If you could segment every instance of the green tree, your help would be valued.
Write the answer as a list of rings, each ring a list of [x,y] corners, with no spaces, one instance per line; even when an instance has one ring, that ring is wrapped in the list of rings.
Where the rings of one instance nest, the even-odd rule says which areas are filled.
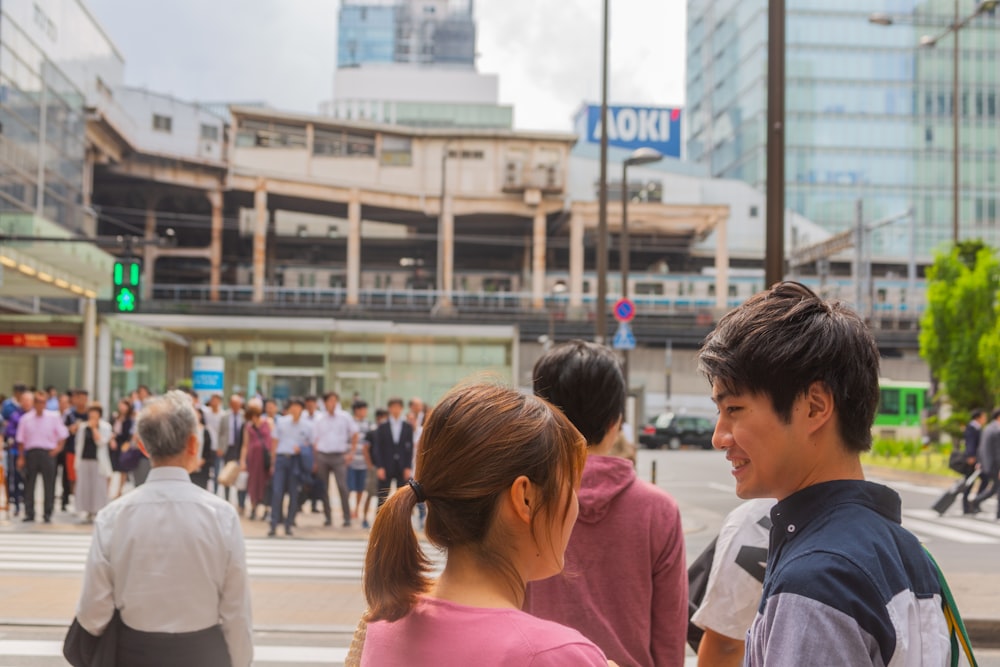
[[[1000,370],[997,366],[1000,359],[1000,331],[997,314],[997,295],[1000,284],[1000,265],[993,250],[978,240],[959,243],[947,253],[938,253],[932,266],[928,269],[927,308],[922,319],[919,339],[921,356],[927,361],[935,378],[944,384],[945,392],[955,410],[967,410],[977,407],[992,407],[1000,392]]]

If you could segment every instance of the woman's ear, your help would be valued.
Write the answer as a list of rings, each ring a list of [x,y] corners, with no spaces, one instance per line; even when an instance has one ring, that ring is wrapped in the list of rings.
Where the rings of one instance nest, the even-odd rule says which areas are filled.
[[[522,475],[515,479],[510,488],[508,494],[508,499],[512,512],[518,519],[526,524],[530,524],[534,509],[533,504],[536,500],[536,495],[534,492],[534,486],[528,478]]]

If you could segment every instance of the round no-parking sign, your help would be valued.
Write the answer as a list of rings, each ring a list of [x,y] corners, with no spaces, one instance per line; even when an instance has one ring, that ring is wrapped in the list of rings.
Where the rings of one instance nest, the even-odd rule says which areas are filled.
[[[622,298],[617,301],[613,308],[613,313],[616,320],[623,323],[629,322],[634,318],[636,310],[634,302],[626,298]]]

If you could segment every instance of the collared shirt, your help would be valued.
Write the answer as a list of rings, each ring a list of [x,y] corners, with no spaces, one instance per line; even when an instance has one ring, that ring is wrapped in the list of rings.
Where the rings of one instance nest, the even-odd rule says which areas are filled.
[[[832,655],[842,665],[949,665],[950,642],[936,570],[916,538],[901,526],[901,504],[898,494],[885,486],[858,480],[838,480],[807,487],[780,501],[771,511],[772,528],[761,603],[747,636],[745,666],[787,667],[829,663]]]
[[[59,442],[68,438],[69,433],[58,412],[44,411],[39,416],[36,410],[31,410],[20,417],[15,438],[17,442],[22,444],[25,451],[35,449],[53,450],[58,446]]]
[[[96,520],[76,616],[81,626],[91,634],[102,634],[117,607],[126,626],[144,632],[186,633],[221,625],[234,667],[250,666],[253,656],[251,606],[244,545],[238,514],[230,504],[191,483],[187,472],[179,467],[153,467],[145,484],[102,509]]]
[[[226,412],[220,409],[220,410],[216,412],[211,409],[212,408],[205,406],[202,411],[206,428],[215,433],[217,440],[221,425],[222,419],[226,416]]]
[[[394,419],[390,416],[388,419],[390,426],[392,437],[394,443],[399,443],[401,436],[402,426],[404,421],[402,418],[398,419]]]
[[[294,447],[302,448],[310,445],[313,440],[312,427],[308,420],[302,417],[296,423],[290,414],[278,418],[274,438],[277,442],[276,453],[280,455],[290,455],[295,453]]]
[[[342,410],[337,409],[333,414],[324,413],[321,415],[317,413],[313,426],[317,451],[324,453],[346,453],[350,450],[352,437],[360,431],[352,416]]]

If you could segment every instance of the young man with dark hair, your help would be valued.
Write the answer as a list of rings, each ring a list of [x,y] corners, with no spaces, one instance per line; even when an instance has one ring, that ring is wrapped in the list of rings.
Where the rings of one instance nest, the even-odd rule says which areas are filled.
[[[75,452],[75,436],[78,429],[88,421],[89,392],[84,389],[73,389],[72,394],[70,411],[64,418],[64,423],[70,435],[66,440],[63,448],[57,460],[57,466],[62,467],[61,476],[62,489],[61,498],[61,510],[67,513],[70,496],[74,493],[76,480]]]
[[[377,508],[381,508],[388,497],[392,481],[396,481],[397,489],[403,487],[411,477],[414,463],[414,430],[403,414],[403,399],[398,397],[388,399],[388,419],[376,427],[373,444],[370,450],[370,456],[376,472],[378,496]]]
[[[739,498],[776,498],[762,598],[747,638],[745,665],[778,667],[836,663],[846,665],[949,664],[950,646],[937,571],[915,537],[901,527],[901,498],[887,487],[865,481],[859,454],[871,447],[871,428],[879,401],[879,351],[863,320],[842,304],[824,301],[799,283],[783,282],[755,296],[721,319],[700,350],[700,368],[712,384],[713,398],[720,412],[712,444],[727,454]]]
[[[538,360],[533,371],[534,393],[561,409],[588,442],[588,454],[578,495],[580,512],[566,549],[564,572],[549,579],[528,583],[523,609],[529,613],[576,629],[603,649],[608,658],[622,665],[679,667],[684,664],[688,601],[688,582],[680,512],[674,499],[658,488],[638,479],[631,461],[611,454],[621,428],[626,398],[626,386],[617,356],[610,349],[583,341],[574,341],[555,347]]]

